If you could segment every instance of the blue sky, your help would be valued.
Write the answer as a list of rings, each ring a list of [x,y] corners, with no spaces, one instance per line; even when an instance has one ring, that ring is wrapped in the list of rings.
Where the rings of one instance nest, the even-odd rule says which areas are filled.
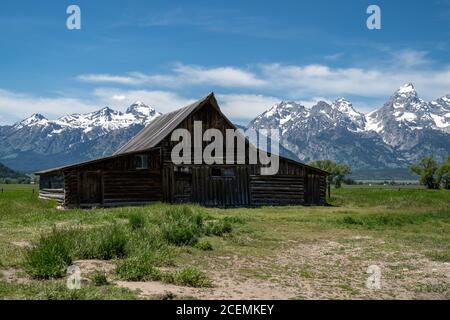
[[[244,123],[280,100],[294,100],[309,105],[320,99],[331,100],[344,95],[360,111],[367,112],[380,106],[402,83],[413,82],[422,98],[430,100],[450,93],[450,0],[410,1],[405,0],[387,1],[365,0],[342,1],[326,0],[304,1],[106,1],[47,1],[3,0],[0,5],[0,124],[12,123],[37,112],[53,118],[69,113],[93,111],[107,105],[122,111],[133,101],[140,100],[165,113],[201,97],[212,91],[216,92],[223,109],[236,122]],[[80,5],[82,29],[70,31],[66,29],[66,8],[72,4]],[[371,3],[381,7],[382,30],[370,30],[366,28],[367,8]]]

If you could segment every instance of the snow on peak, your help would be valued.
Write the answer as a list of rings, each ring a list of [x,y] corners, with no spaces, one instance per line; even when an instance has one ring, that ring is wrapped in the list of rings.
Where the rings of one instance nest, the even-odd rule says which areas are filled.
[[[337,98],[332,104],[332,106],[337,108],[340,112],[347,114],[351,116],[359,117],[360,115],[353,107],[352,103],[347,100],[344,98]]]
[[[32,122],[38,121],[47,120],[46,117],[38,113],[36,113],[34,114],[25,120],[30,121],[34,121]]]
[[[67,130],[80,130],[86,134],[92,132],[94,136],[103,134],[115,130],[127,128],[133,125],[146,125],[151,122],[154,118],[161,115],[152,108],[147,106],[143,103],[138,101],[128,108],[126,113],[114,110],[109,107],[105,107],[99,110],[93,112],[82,114],[77,113],[64,116],[54,121],[50,121],[40,114],[35,114],[28,118],[16,124],[14,127],[18,129],[35,126],[48,127],[52,130],[51,134],[59,134]]]
[[[138,101],[136,101],[127,109],[126,113],[129,113],[137,115],[146,116],[153,116],[156,114],[156,110],[153,108],[149,106],[148,106],[142,102]]]
[[[38,113],[36,113],[34,114],[28,118],[25,119],[20,122],[15,124],[14,127],[16,127],[18,129],[28,126],[47,126],[49,122],[47,118],[42,115]]]
[[[414,86],[412,83],[408,83],[403,85],[396,91],[396,95],[404,97],[413,96],[417,96],[417,94]]]
[[[274,105],[261,115],[261,117],[266,118],[270,118],[275,117],[282,119],[286,114],[291,113],[295,113],[299,111],[304,109],[304,106],[301,105],[295,102],[290,101],[286,102],[287,101],[282,101],[279,103]]]

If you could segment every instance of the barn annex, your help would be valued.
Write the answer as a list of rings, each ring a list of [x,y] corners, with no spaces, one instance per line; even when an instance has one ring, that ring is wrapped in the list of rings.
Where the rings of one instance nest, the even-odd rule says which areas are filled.
[[[228,207],[271,205],[322,205],[326,203],[326,172],[286,158],[279,157],[279,172],[275,175],[261,175],[261,165],[250,164],[247,157],[244,164],[235,164],[211,165],[203,164],[175,165],[171,158],[172,148],[179,143],[171,140],[171,135],[174,130],[181,128],[193,131],[194,121],[202,121],[203,129],[214,128],[224,132],[228,129],[237,129],[222,113],[213,93],[188,106],[156,118],[136,136],[111,156],[99,159],[35,173],[40,176],[40,198],[57,200],[64,207],[72,208],[77,207],[89,208],[147,204],[153,202],[186,203],[196,203],[207,206]],[[255,148],[247,140],[246,148]]]

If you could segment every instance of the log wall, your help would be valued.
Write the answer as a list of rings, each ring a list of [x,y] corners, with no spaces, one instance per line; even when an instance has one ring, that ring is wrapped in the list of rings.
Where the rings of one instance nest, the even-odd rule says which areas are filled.
[[[250,178],[250,184],[251,204],[256,206],[263,205],[299,205],[305,203],[304,184],[304,177],[300,175],[276,175],[272,176],[252,175]]]

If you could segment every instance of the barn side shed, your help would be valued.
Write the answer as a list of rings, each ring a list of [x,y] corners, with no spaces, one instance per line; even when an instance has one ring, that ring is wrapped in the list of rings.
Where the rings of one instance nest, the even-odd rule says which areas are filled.
[[[216,164],[210,165],[192,160],[191,164],[178,165],[173,163],[171,157],[172,148],[179,143],[170,140],[174,130],[184,128],[193,134],[195,121],[201,121],[203,133],[208,129],[213,128],[222,132],[224,137],[227,129],[237,129],[221,111],[213,93],[206,97],[188,106],[156,118],[138,134],[111,156],[99,159],[35,173],[40,176],[40,197],[44,199],[54,199],[66,207],[103,207],[145,204],[155,202],[184,203],[196,203],[207,206],[228,207],[271,205],[322,205],[326,203],[326,172],[286,158],[279,157],[279,172],[275,175],[261,175],[262,165],[249,163],[249,148],[256,148],[245,139],[245,161],[241,164]],[[237,158],[237,141],[240,137],[235,137],[235,158]],[[203,142],[203,149],[209,143]],[[223,163],[228,163],[224,158]]]

